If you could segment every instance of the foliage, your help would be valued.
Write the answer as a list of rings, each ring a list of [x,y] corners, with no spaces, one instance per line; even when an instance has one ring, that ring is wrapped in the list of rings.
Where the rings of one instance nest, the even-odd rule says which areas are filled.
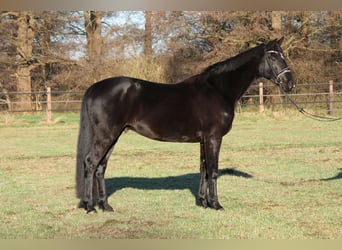
[[[1,42],[0,47],[0,92],[20,90],[20,65],[28,65],[32,91],[44,90],[47,85],[56,89],[84,89],[97,80],[116,75],[128,75],[163,82],[176,82],[197,73],[210,64],[223,60],[267,40],[285,36],[284,51],[297,78],[298,84],[326,82],[330,80],[337,82],[342,81],[341,74],[341,28],[342,24],[341,11],[168,11],[141,12],[125,11],[120,12],[76,11],[11,12],[2,10],[0,17]],[[24,16],[31,22],[26,28],[34,32],[32,44],[28,43],[24,46],[27,53],[22,53],[21,49],[24,39],[17,34]],[[143,51],[149,51],[147,57]]]

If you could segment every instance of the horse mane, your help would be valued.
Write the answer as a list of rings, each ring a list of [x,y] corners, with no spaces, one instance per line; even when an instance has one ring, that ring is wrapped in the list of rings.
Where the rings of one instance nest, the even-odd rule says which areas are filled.
[[[260,48],[264,48],[265,44],[260,44],[260,45],[245,51],[237,55],[227,59],[223,61],[221,61],[209,66],[205,69],[203,70],[202,74],[220,74],[224,72],[234,71],[254,58],[254,56],[259,55],[260,53]]]

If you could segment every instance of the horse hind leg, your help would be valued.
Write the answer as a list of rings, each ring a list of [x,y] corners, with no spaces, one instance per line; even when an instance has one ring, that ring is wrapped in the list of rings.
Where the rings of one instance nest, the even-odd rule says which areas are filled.
[[[92,153],[90,153],[85,157],[84,164],[84,173],[85,177],[84,182],[85,182],[84,189],[84,194],[82,203],[82,207],[88,212],[86,213],[95,212],[97,211],[94,207],[93,194],[94,196],[96,186],[94,184],[94,176],[97,166],[92,155]]]
[[[107,167],[107,163],[110,156],[113,150],[114,146],[112,146],[110,150],[107,153],[105,157],[101,162],[95,174],[96,178],[96,188],[95,186],[97,193],[98,197],[97,203],[100,209],[104,210],[102,211],[107,211],[112,212],[114,211],[112,207],[109,205],[108,201],[108,197],[106,191],[104,176],[105,175],[105,171]]]
[[[92,145],[90,152],[86,156],[84,162],[84,171],[85,179],[83,203],[83,207],[88,213],[92,212],[96,212],[94,198],[99,197],[102,202],[106,197],[104,181],[104,175],[105,169],[109,155],[107,156],[108,150],[111,146],[111,141],[108,139],[99,139],[98,137],[93,141],[97,142]]]

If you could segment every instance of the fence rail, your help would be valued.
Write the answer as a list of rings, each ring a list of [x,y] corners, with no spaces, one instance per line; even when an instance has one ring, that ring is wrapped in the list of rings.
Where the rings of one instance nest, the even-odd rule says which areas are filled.
[[[332,80],[327,83],[304,84],[298,85],[294,92],[290,94],[291,98],[295,100],[296,103],[306,108],[311,109],[320,114],[342,114],[342,83],[334,83]],[[252,85],[249,92],[240,99],[240,106],[250,107],[248,108],[259,106],[259,111],[263,111],[267,108],[273,110],[281,108],[286,109],[294,108],[284,94],[280,93],[276,86],[272,85],[265,85],[261,82],[257,85]],[[271,89],[276,90],[272,92]]]
[[[45,91],[21,92],[0,92],[0,113],[43,112],[47,112],[47,120],[51,119],[51,112],[79,112],[83,95],[85,90],[69,91],[52,90],[48,87]],[[295,92],[290,95],[297,103],[307,109],[310,109],[319,114],[342,115],[342,83],[335,83],[331,81],[327,83],[303,84],[297,86]],[[277,110],[284,109],[288,110],[294,108],[284,95],[280,93],[279,89],[275,86],[270,84],[266,85],[260,82],[251,86],[246,93],[240,100],[237,106],[237,112],[252,111]],[[29,96],[28,101],[22,101],[21,96]]]

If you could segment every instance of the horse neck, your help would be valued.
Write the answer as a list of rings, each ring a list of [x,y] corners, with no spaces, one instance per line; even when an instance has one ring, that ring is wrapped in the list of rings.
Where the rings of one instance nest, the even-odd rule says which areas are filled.
[[[259,65],[264,53],[252,53],[248,54],[248,52],[243,54],[244,58],[240,58],[237,56],[231,59],[226,61],[227,65],[225,65],[223,61],[220,66],[222,69],[226,68],[227,70],[222,70],[219,74],[214,72],[214,73],[208,75],[208,81],[216,88],[217,88],[222,95],[231,102],[236,103],[246,91],[249,87],[256,79],[260,77],[259,72]],[[234,63],[238,63],[238,66],[233,68]],[[252,50],[249,52],[253,52]]]

